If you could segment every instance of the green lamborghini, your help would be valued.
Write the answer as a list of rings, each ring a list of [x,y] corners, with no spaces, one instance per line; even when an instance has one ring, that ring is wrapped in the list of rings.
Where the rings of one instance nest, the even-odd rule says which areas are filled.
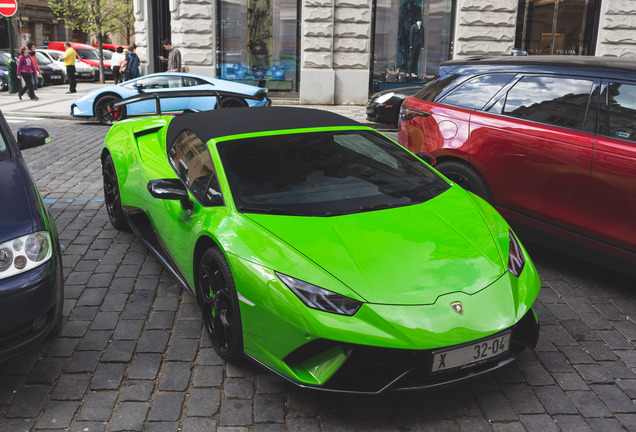
[[[106,209],[111,222],[117,229],[132,229],[198,301],[206,330],[217,353],[228,362],[246,357],[299,386],[341,392],[378,393],[388,390],[422,389],[449,384],[488,373],[513,361],[526,347],[535,348],[540,328],[532,306],[541,285],[533,263],[505,220],[485,201],[448,181],[417,156],[372,129],[347,118],[324,111],[291,107],[266,107],[193,112],[174,116],[158,115],[117,122],[108,132],[101,155]]]

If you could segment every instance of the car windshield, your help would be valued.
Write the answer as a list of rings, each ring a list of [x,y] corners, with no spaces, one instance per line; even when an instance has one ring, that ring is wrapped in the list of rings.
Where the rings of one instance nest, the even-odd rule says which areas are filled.
[[[40,52],[36,51],[36,58],[39,65],[49,64],[52,63],[51,59],[46,55]]]
[[[99,60],[99,57],[96,49],[76,49],[76,51],[78,55],[81,59],[98,60]]]
[[[317,216],[333,216],[422,203],[440,194],[450,186],[416,157],[381,135],[370,130],[316,132],[249,138],[219,142],[217,146],[233,197],[239,211],[246,212]]]

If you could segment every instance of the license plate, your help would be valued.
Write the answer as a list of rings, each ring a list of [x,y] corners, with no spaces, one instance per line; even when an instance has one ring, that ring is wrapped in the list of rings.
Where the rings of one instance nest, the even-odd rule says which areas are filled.
[[[80,73],[80,76],[84,77],[92,75],[89,73]]]
[[[511,333],[507,334],[462,347],[441,352],[434,353],[432,371],[435,372],[478,363],[486,359],[497,356],[509,351]]]
[[[52,75],[51,78],[54,79],[60,79],[63,77],[60,75]]]

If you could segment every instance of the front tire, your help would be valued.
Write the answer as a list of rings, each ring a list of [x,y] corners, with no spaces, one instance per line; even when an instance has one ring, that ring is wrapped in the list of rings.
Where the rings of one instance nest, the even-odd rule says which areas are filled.
[[[109,153],[103,161],[102,165],[103,185],[106,209],[111,223],[116,229],[123,230],[127,230],[129,227],[125,217],[121,202],[120,191],[116,171],[112,157]]]
[[[242,328],[238,298],[229,265],[222,252],[217,248],[210,248],[204,253],[199,262],[197,274],[197,297],[201,310],[205,328],[212,342],[213,347],[220,357],[227,361],[240,360],[243,356],[243,345]]]
[[[119,111],[117,115],[114,110],[110,106],[110,105],[123,99],[118,96],[112,95],[104,95],[99,98],[95,103],[94,112],[95,112],[95,116],[101,124],[107,125],[111,125],[117,120],[121,119],[123,117],[124,107],[119,107]]]
[[[463,188],[474,193],[490,203],[493,202],[491,191],[486,181],[476,169],[467,164],[455,161],[447,161],[436,164],[435,168],[446,177]]]

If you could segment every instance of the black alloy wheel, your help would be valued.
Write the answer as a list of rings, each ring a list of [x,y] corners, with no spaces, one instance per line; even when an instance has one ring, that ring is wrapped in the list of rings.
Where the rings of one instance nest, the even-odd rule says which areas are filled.
[[[242,328],[238,298],[229,266],[222,252],[216,248],[210,248],[202,256],[199,263],[197,275],[197,297],[201,310],[206,331],[211,339],[213,347],[220,357],[227,361],[237,360],[243,358],[243,345]]]
[[[232,97],[226,97],[228,98],[223,98],[221,101],[221,107],[224,108],[234,108],[247,107],[248,105],[243,99]]]
[[[120,96],[112,95],[105,95],[100,97],[99,97],[95,103],[94,109],[95,115],[101,124],[108,125],[112,125],[117,120],[122,119],[125,107],[112,108],[112,104],[121,100]]]
[[[111,155],[107,155],[102,164],[103,186],[106,207],[110,222],[116,229],[123,230],[127,230],[129,227],[124,214],[121,203],[121,199],[117,176],[113,160]]]
[[[476,169],[469,165],[458,161],[447,161],[438,163],[434,168],[437,170],[450,180],[465,189],[476,194],[489,203],[493,202],[492,194],[486,181]]]

